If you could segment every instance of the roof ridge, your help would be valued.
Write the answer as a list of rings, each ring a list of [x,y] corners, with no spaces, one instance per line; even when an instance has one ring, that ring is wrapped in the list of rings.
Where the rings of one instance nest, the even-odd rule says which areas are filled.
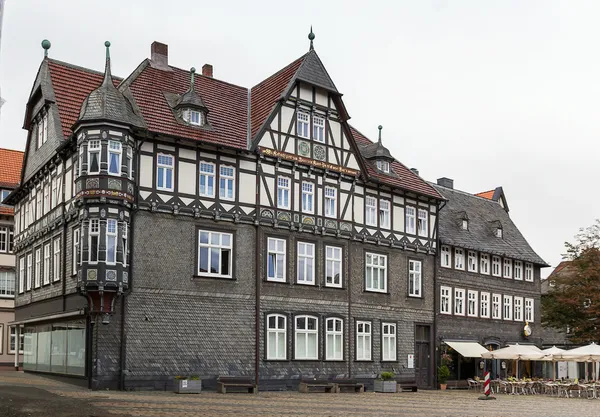
[[[58,65],[60,65],[65,66],[70,68],[84,71],[93,74],[104,76],[104,71],[98,71],[85,67],[73,64],[63,61],[52,58],[47,58],[49,62],[52,62]],[[112,78],[121,81],[125,78],[113,75],[112,74]]]
[[[430,184],[436,187],[440,187],[444,189],[444,190],[448,190],[466,195],[472,197],[497,204],[501,204],[499,202],[494,200],[488,199],[484,197],[461,190],[454,188],[450,188],[444,187],[436,183],[430,181],[426,181]],[[493,191],[495,190],[490,190]]]
[[[5,148],[0,147],[0,151],[4,151],[15,152],[24,153],[24,151],[17,150],[13,149]]]
[[[311,52],[309,51],[278,70],[261,81],[257,84],[251,87],[251,89],[257,88],[258,87],[266,82],[272,78],[278,75],[293,65],[298,61],[305,58]],[[297,69],[295,73],[299,70]]]
[[[199,77],[208,79],[212,80],[235,87],[245,90],[248,90],[248,88],[240,85],[225,81],[217,78],[211,77],[206,76],[200,73],[201,74],[197,73],[196,72],[195,77]],[[180,71],[188,73],[191,71],[170,65],[169,66],[169,67],[179,71]]]
[[[492,189],[484,191],[479,192],[473,195],[479,196],[478,195],[486,193],[493,192],[497,189],[495,188],[493,189]]]

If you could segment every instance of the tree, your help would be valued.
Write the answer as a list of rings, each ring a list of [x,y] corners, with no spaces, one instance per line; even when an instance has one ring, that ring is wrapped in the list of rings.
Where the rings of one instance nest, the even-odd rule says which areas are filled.
[[[564,331],[569,328],[568,337],[573,343],[582,343],[600,340],[600,219],[591,226],[580,230],[576,236],[574,243],[565,242],[567,253],[562,256],[568,261],[568,273],[558,274],[552,278],[553,284],[547,294],[542,295],[542,325]]]

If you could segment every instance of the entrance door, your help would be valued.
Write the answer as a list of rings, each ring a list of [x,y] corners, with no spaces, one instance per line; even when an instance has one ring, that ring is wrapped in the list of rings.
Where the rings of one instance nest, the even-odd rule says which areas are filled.
[[[430,372],[431,366],[431,326],[427,325],[415,325],[415,373],[417,385],[422,388],[431,388],[431,376]]]

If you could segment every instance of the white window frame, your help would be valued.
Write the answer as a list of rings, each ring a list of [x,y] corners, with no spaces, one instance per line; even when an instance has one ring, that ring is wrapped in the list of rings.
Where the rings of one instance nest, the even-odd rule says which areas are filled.
[[[502,273],[502,262],[500,257],[498,256],[492,256],[492,267],[491,272],[492,270],[492,275],[496,277],[501,277]]]
[[[342,318],[330,317],[325,320],[325,360],[332,361],[342,361],[344,357],[343,355],[344,339],[343,335],[344,325]],[[335,348],[339,347],[339,351]],[[331,328],[330,330],[330,324],[332,324]]]
[[[502,238],[503,236],[503,229],[501,228],[497,228],[496,231],[496,237],[498,238]]]
[[[61,277],[61,273],[60,268],[61,264],[60,260],[61,254],[61,241],[60,237],[53,239],[53,282],[60,281]]]
[[[405,206],[405,233],[407,234],[411,234],[415,235],[416,233],[416,208],[412,206]]]
[[[381,199],[379,201],[379,228],[390,229],[391,227],[391,203],[389,200]]]
[[[119,176],[121,175],[122,155],[123,154],[122,150],[122,146],[121,142],[113,140],[109,140],[108,143],[108,175]],[[116,155],[117,159],[117,172],[111,172],[111,154]]]
[[[490,318],[490,293],[488,292],[481,292],[480,295],[480,317],[483,318]]]
[[[343,251],[342,247],[332,246],[326,245],[325,248],[325,286],[330,287],[341,288],[343,284],[343,277],[342,273],[343,269],[342,264],[342,259]],[[336,275],[338,279],[336,283]]]
[[[452,268],[452,261],[451,250],[450,246],[445,245],[441,245],[441,267],[450,268]]]
[[[301,204],[303,213],[314,214],[314,192],[315,184],[311,182],[303,181],[301,185]]]
[[[185,113],[186,113],[186,120],[189,124],[198,126],[202,126],[203,124],[203,113],[197,110],[187,109]]]
[[[8,253],[9,251],[9,228],[4,226],[0,226],[0,253]]]
[[[9,327],[8,354],[14,354],[17,348],[16,331],[16,327],[17,326],[13,325]],[[24,346],[24,330],[23,326],[20,326],[19,333],[19,353],[21,356],[24,352],[23,348]],[[11,349],[11,345],[13,345],[15,349]]]
[[[232,278],[233,258],[233,241],[234,237],[232,233],[208,230],[198,229],[198,248],[196,268],[198,276],[220,278]],[[218,272],[216,273],[211,272],[211,267],[212,257],[209,253],[214,249],[219,250]],[[201,248],[208,248],[207,266],[208,270],[205,272],[200,271],[201,252]],[[224,251],[229,251],[228,274],[223,274],[221,270],[221,259]],[[201,237],[202,233],[208,233],[208,241],[203,243]],[[212,243],[212,237],[218,235],[218,243]],[[223,242],[223,237],[228,235],[229,244]]]
[[[525,263],[525,281],[532,282],[534,281],[534,273],[533,264],[529,263]]]
[[[378,159],[376,162],[377,169],[382,172],[387,173],[391,172],[390,171],[390,164],[389,162],[384,160]]]
[[[408,297],[422,297],[422,262],[419,260],[415,260],[409,259],[408,290]]]
[[[418,215],[417,223],[418,235],[422,237],[428,237],[429,235],[429,228],[428,230],[429,221],[428,223],[429,215],[428,210],[419,208],[417,213]]]
[[[266,267],[267,277],[267,281],[282,282],[286,282],[286,271],[287,267],[286,260],[286,239],[274,238],[269,237],[267,240],[267,263]],[[283,260],[282,265],[281,278],[277,277],[279,272],[278,263],[279,258]],[[273,266],[273,276],[270,276],[269,265],[271,257],[274,261]]]
[[[43,274],[43,285],[47,285],[50,284],[50,275],[51,253],[51,242],[49,241],[44,244],[44,248],[43,249],[44,253]]]
[[[305,285],[315,285],[315,244],[308,242],[299,242],[297,244],[297,283]]]
[[[297,111],[297,135],[302,138],[310,139],[310,114],[302,111]]]
[[[106,222],[105,245],[106,243],[106,265],[115,265],[117,262],[117,245],[118,227],[118,223],[116,219],[107,219]],[[114,249],[113,254],[109,253],[109,242],[110,240],[114,241]],[[108,260],[111,258],[112,256],[112,260]]]
[[[27,259],[27,263],[26,266],[27,270],[26,275],[26,291],[30,291],[32,287],[33,269],[33,255],[31,252],[26,255]]]
[[[514,279],[517,280],[523,280],[523,262],[521,261],[515,260],[513,266],[513,271]]]
[[[464,249],[460,248],[455,248],[454,259],[454,268],[458,270],[465,270],[465,260]]]
[[[125,221],[124,223],[123,221],[122,226],[121,236],[122,240],[123,264],[123,266],[127,266],[128,254],[128,225]]]
[[[100,245],[100,219],[90,219],[88,237],[88,264],[98,264]],[[92,239],[94,238],[98,239],[97,240],[95,258],[93,261],[92,252]]]
[[[477,253],[478,252],[469,250],[468,252],[467,250],[467,268],[469,272],[472,272],[477,273],[478,271],[478,258]]]
[[[287,360],[287,316],[280,314],[269,314],[266,318],[266,342],[267,346],[266,351],[266,360]],[[274,355],[271,355],[271,335],[275,335],[274,340],[275,344],[274,351]],[[280,336],[283,335],[283,355],[280,351]],[[275,327],[270,327],[270,320],[272,317],[275,321]],[[283,319],[283,327],[280,328],[279,319]]]
[[[512,320],[513,306],[513,300],[512,296],[507,295],[503,295],[503,319],[506,320]]]
[[[99,174],[101,169],[101,142],[99,139],[95,139],[88,142],[88,160],[87,158],[88,164],[88,174]],[[91,168],[92,167],[91,158],[92,154],[97,154],[98,167],[98,171],[92,171]]]
[[[156,173],[157,177],[156,182],[156,189],[164,191],[174,191],[175,173],[175,159],[174,155],[163,153],[158,153],[156,160]],[[170,187],[166,185],[168,177],[167,173],[170,169],[171,173],[171,182]],[[161,187],[159,184],[159,177],[162,177],[163,184]],[[170,164],[165,161],[169,160],[165,158],[170,158],[171,163]],[[162,176],[160,172],[162,168]],[[161,162],[161,157],[164,159]]]
[[[326,217],[333,218],[337,218],[337,188],[330,186],[324,186],[324,213]]]
[[[20,294],[24,293],[25,289],[25,256],[22,256],[19,260],[19,294]]]
[[[508,279],[512,279],[512,260],[508,258],[504,258],[503,263],[503,277]]]
[[[502,318],[503,307],[502,302],[502,295],[500,294],[492,294],[491,311],[491,315],[492,319],[496,319],[501,320]]]
[[[490,273],[490,261],[489,254],[481,253],[480,254],[480,273],[482,274],[489,275]]]
[[[514,321],[523,321],[523,297],[517,297],[515,296],[513,300],[513,309],[514,307],[513,317]]]
[[[45,215],[51,210],[50,203],[50,183],[46,182],[43,187],[44,202],[43,213]]]
[[[453,314],[452,304],[452,287],[442,286],[440,288],[440,314],[444,314],[449,315]]]
[[[356,361],[370,361],[372,357],[372,323],[369,321],[362,321],[358,320],[356,323]]]
[[[383,293],[387,292],[387,255],[373,253],[367,252],[365,255],[365,291],[375,292],[379,292]],[[375,280],[374,279],[376,273],[377,275],[377,285],[374,285]],[[371,278],[369,283],[369,274]]]
[[[39,220],[43,215],[43,187],[39,187],[41,189],[37,190],[36,199],[36,220]]]
[[[215,198],[216,167],[216,166],[213,162],[199,161],[199,195],[202,197],[206,197]],[[220,191],[220,182],[219,184],[219,193]],[[204,186],[202,183],[204,180]]]
[[[395,323],[382,322],[382,346],[382,361],[397,361],[397,327]]]
[[[478,308],[479,306],[478,291],[468,290],[467,293],[467,316],[470,317],[478,317]]]
[[[42,248],[41,246],[35,249],[34,272],[34,288],[39,288],[41,285],[41,277],[42,255]]]
[[[532,298],[525,298],[524,301],[524,317],[526,322],[530,323],[534,322],[534,299]]]
[[[454,288],[454,315],[458,315],[463,316],[465,315],[465,306],[466,302],[465,297],[465,290],[460,288]]]
[[[319,352],[319,334],[318,317],[309,315],[299,315],[294,318],[294,360],[318,360]],[[302,334],[305,334],[305,355],[303,356],[299,355],[299,347],[298,336]],[[314,335],[315,345],[315,356],[308,355],[309,339],[309,335]],[[304,328],[299,328],[298,323],[301,318],[305,318],[305,324]],[[309,320],[314,320],[315,324],[315,329],[309,329]]]
[[[313,116],[313,140],[314,140],[321,143],[325,143],[325,118],[318,116],[314,115],[316,116]]]
[[[277,178],[277,206],[279,209],[290,210],[290,183],[291,181],[289,177],[279,176]]]
[[[71,270],[72,275],[77,275],[77,261],[80,248],[80,244],[81,230],[77,227],[72,229],[72,244],[73,248],[72,253],[72,272]]]
[[[365,198],[365,224],[368,226],[377,226],[377,197],[367,195]]]
[[[235,201],[235,181],[236,171],[235,167],[226,165],[221,165],[219,168],[219,196],[221,200]],[[228,196],[229,193],[232,196]]]

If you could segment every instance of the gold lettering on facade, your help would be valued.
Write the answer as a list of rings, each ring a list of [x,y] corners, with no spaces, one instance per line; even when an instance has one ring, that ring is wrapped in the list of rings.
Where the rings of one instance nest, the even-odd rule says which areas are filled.
[[[325,169],[342,173],[342,174],[355,176],[359,175],[359,171],[352,169],[333,164],[328,163],[323,161],[319,161],[297,155],[275,150],[268,148],[258,147],[259,151],[263,154],[270,157],[285,159],[285,160],[292,161],[302,164],[313,166],[317,168]]]

